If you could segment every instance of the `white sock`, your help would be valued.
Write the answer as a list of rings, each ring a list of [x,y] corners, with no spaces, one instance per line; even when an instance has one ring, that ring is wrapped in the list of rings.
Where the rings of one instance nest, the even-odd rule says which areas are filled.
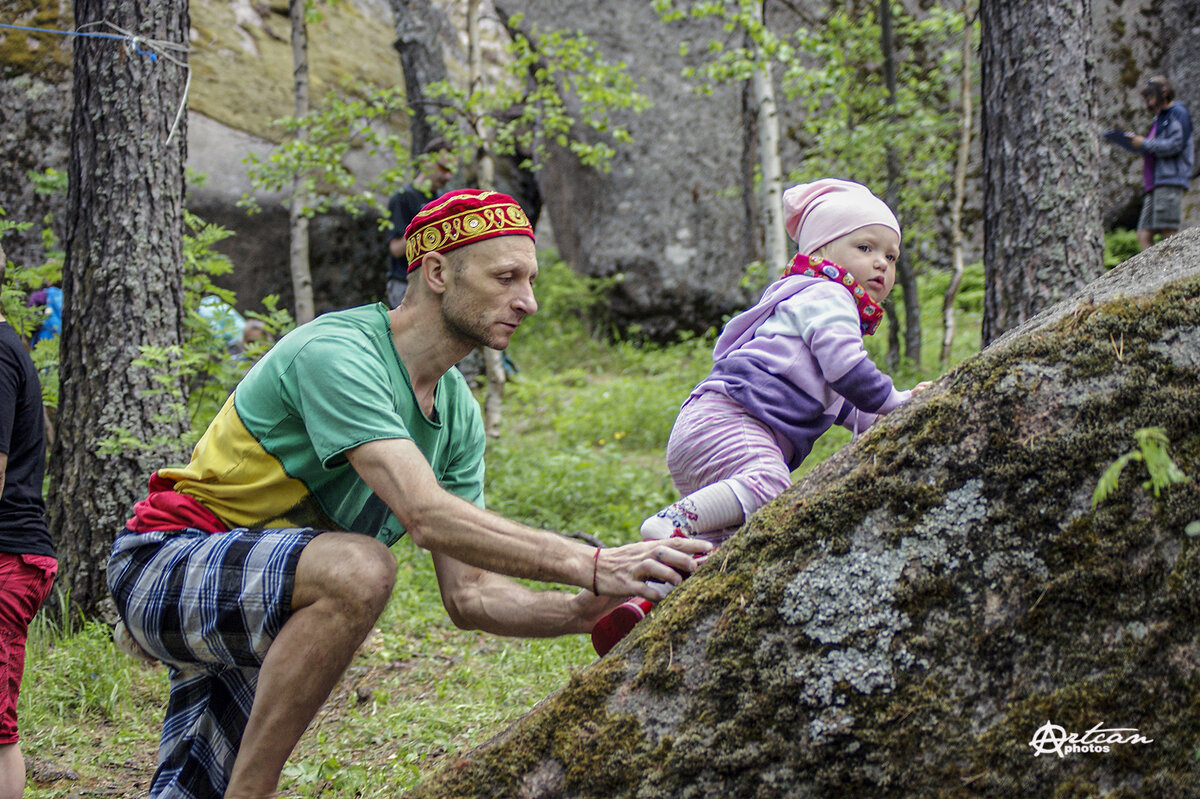
[[[745,519],[744,510],[733,487],[734,479],[717,482],[690,494],[644,521],[640,529],[644,540],[657,540],[671,537],[677,529],[689,537],[694,537],[702,533],[721,530],[741,524]]]

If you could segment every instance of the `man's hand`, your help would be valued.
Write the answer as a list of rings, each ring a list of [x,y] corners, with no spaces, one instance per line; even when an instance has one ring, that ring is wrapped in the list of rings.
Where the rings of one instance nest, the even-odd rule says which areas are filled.
[[[609,549],[601,549],[595,564],[595,587],[601,596],[623,597],[639,596],[656,602],[662,598],[662,592],[650,584],[656,582],[677,585],[698,566],[694,556],[706,554],[712,550],[712,545],[700,539],[671,538],[662,540],[641,542]]]
[[[1130,132],[1126,132],[1129,137],[1131,145],[1136,148],[1141,148],[1145,141],[1145,137],[1141,135]]]

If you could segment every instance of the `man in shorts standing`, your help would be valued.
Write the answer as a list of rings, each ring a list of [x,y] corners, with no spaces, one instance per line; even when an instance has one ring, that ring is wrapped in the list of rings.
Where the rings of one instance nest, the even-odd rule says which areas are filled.
[[[49,593],[57,567],[52,541],[45,521],[42,488],[45,460],[44,418],[40,386],[35,367],[19,335],[0,313],[0,799],[17,799],[23,792],[25,781],[24,763],[18,742],[17,703],[24,668],[26,633],[31,620]],[[0,247],[0,286],[5,276],[6,258]]]
[[[389,546],[405,534],[433,557],[442,602],[454,624],[502,635],[536,637],[588,632],[595,621],[630,595],[658,598],[654,579],[676,584],[694,569],[692,555],[711,548],[699,539],[645,542],[603,550],[505,519],[482,508],[485,438],[479,406],[454,365],[475,346],[504,349],[524,317],[538,310],[532,287],[538,271],[532,229],[516,200],[495,192],[464,188],[428,203],[405,229],[410,285],[397,308],[377,304],[324,315],[286,335],[242,380],[201,439],[186,467],[160,469],[151,479],[151,491],[115,542],[107,580],[128,633],[145,651],[170,666],[171,690],[150,797],[237,798],[273,796],[286,759],[385,607],[397,572]],[[508,577],[556,582],[587,589],[578,592],[532,591]]]
[[[1143,178],[1146,192],[1139,220],[1137,234],[1140,248],[1144,250],[1153,245],[1156,232],[1164,237],[1175,234],[1180,227],[1182,198],[1189,185],[1192,174],[1194,155],[1192,122],[1185,106],[1175,99],[1175,89],[1164,76],[1153,76],[1147,82],[1141,92],[1146,108],[1155,117],[1146,136],[1129,134],[1131,146],[1144,153]]]

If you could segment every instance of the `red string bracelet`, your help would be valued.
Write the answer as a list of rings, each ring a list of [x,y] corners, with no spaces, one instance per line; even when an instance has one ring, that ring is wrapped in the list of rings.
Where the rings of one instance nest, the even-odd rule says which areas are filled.
[[[599,596],[598,592],[597,583],[598,562],[601,548],[596,546],[593,558],[593,568],[592,591],[593,594]]]

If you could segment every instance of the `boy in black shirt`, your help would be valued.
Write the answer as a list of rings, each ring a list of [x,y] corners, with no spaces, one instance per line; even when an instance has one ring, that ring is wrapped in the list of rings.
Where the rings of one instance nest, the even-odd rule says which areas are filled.
[[[45,463],[44,420],[40,386],[32,360],[21,338],[0,313],[0,799],[14,799],[21,796],[25,781],[24,763],[18,742],[17,701],[24,666],[26,633],[29,623],[49,593],[57,566],[52,542],[45,519],[42,486]],[[0,247],[0,286],[3,282],[6,260]]]

